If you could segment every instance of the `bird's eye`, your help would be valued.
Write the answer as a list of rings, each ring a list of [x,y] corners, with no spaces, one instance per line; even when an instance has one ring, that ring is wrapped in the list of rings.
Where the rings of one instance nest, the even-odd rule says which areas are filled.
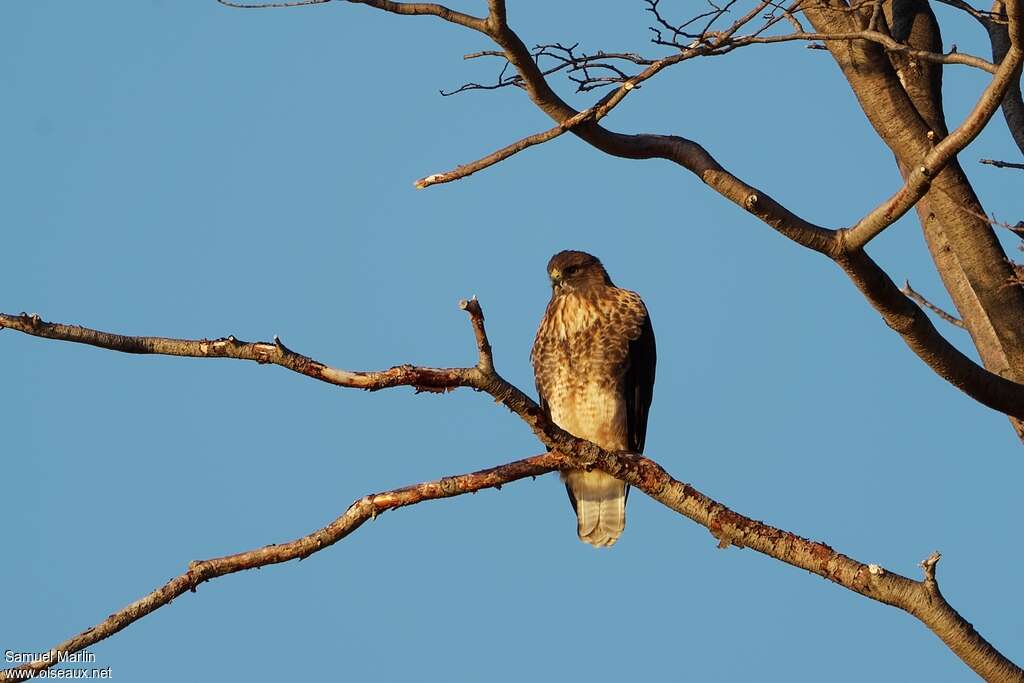
[[[568,266],[564,271],[564,276],[571,276],[575,274],[579,270],[579,266]]]

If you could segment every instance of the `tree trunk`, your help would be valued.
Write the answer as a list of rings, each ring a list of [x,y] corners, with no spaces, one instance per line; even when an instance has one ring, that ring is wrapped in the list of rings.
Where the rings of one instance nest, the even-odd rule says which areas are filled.
[[[986,369],[1016,382],[1024,382],[1024,291],[1014,283],[1014,271],[970,183],[956,159],[933,179],[929,192],[916,206],[925,239],[943,282],[963,320]],[[870,123],[894,155],[901,174],[905,177],[935,144],[948,134],[941,102],[941,65],[918,61],[899,55],[888,56],[877,44],[864,41],[827,41],[828,47],[851,87]],[[925,0],[888,0],[885,4],[885,19],[913,46],[941,53],[941,37],[937,23]],[[856,31],[866,28],[870,6],[865,14],[852,12],[844,2],[837,4],[818,3],[806,8],[806,15],[818,32],[828,33]],[[1018,436],[1024,440],[1024,423],[1010,418]]]

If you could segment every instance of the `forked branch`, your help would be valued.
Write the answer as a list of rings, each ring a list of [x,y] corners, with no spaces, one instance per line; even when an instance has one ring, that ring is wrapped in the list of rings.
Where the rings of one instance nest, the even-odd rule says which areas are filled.
[[[746,547],[818,575],[859,594],[899,608],[918,618],[970,667],[990,681],[1024,681],[1024,671],[1001,654],[966,622],[939,593],[934,572],[937,555],[925,561],[925,581],[916,581],[873,564],[858,562],[819,542],[815,542],[742,515],[669,475],[657,462],[637,454],[607,452],[590,442],[575,438],[552,423],[535,402],[496,373],[480,304],[474,298],[459,304],[470,315],[477,351],[477,363],[474,367],[441,369],[401,366],[380,372],[355,372],[338,370],[288,349],[279,341],[246,343],[227,337],[215,341],[123,336],[75,326],[44,322],[37,316],[0,314],[0,324],[35,336],[93,345],[117,351],[181,356],[236,358],[280,365],[301,374],[341,386],[368,389],[407,385],[420,389],[442,390],[465,386],[486,392],[521,417],[550,452],[490,469],[454,476],[361,498],[330,524],[298,539],[209,560],[190,562],[187,571],[92,627],[52,648],[48,658],[0,672],[0,681],[19,680],[51,666],[61,653],[73,653],[104,639],[206,581],[235,572],[307,557],[337,542],[381,512],[434,499],[459,495],[560,469],[597,468],[630,483],[664,505],[709,529],[720,547]]]

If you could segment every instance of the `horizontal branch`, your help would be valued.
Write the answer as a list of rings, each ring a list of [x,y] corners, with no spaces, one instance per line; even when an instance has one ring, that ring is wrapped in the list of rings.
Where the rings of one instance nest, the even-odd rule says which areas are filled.
[[[766,44],[797,41],[841,41],[864,40],[879,44],[888,52],[898,53],[925,61],[942,64],[957,64],[971,66],[994,74],[998,66],[980,57],[956,51],[945,53],[938,53],[914,48],[898,41],[886,34],[876,31],[864,30],[854,32],[834,33],[796,32],[774,36],[763,36],[741,37],[734,41],[737,46],[755,44]]]
[[[983,159],[979,159],[979,163],[996,167],[1001,168],[1024,169],[1024,164],[1020,163],[1009,162],[991,159]]]
[[[233,2],[229,0],[217,0],[218,3],[227,7],[238,9],[259,9],[288,8],[313,5],[325,4],[333,0],[297,0],[290,2],[243,3]]]
[[[145,336],[125,336],[73,325],[45,322],[37,315],[22,314],[17,316],[0,313],[0,329],[8,328],[34,336],[84,344],[126,353],[205,358],[227,358],[252,361],[262,364],[274,364],[315,379],[339,386],[373,391],[396,386],[412,386],[418,391],[444,391],[473,384],[475,368],[427,368],[402,365],[381,371],[367,372],[353,372],[331,367],[288,349],[279,338],[275,337],[273,342],[246,342],[231,336],[210,340],[206,339],[192,340]]]
[[[916,581],[873,564],[858,562],[820,542],[813,541],[739,514],[668,474],[657,462],[636,454],[606,451],[590,442],[575,438],[552,423],[532,400],[496,373],[481,306],[474,298],[459,304],[469,314],[479,355],[476,367],[456,369],[470,378],[452,386],[472,386],[486,392],[524,419],[550,452],[493,468],[363,497],[330,524],[299,539],[213,559],[192,562],[185,573],[115,613],[98,624],[50,649],[51,657],[0,673],[0,681],[18,680],[27,673],[37,673],[55,663],[59,654],[76,652],[110,636],[207,580],[244,570],[304,558],[343,539],[363,523],[385,511],[429,500],[459,495],[560,469],[598,468],[638,488],[662,504],[707,528],[722,547],[745,547],[826,578],[836,584],[877,601],[903,609],[923,622],[969,665],[988,680],[1024,680],[1024,672],[996,650],[943,599],[935,579],[936,555],[924,562],[925,581]],[[79,327],[44,323],[36,317],[20,316],[13,319],[18,325],[26,322],[37,336],[79,342],[132,353],[164,353],[212,357],[194,343],[211,348],[211,342],[109,335]],[[235,349],[218,356],[256,360],[263,354],[285,354],[270,361],[295,370],[285,358],[299,357],[322,368],[327,367],[275,344],[240,344],[250,350],[243,355],[238,346],[228,343],[217,348]],[[391,380],[370,385],[335,382],[323,373],[304,373],[327,382],[360,388],[380,388],[404,383]],[[408,377],[437,372],[432,369],[406,367]],[[367,377],[379,374],[341,372],[343,377]],[[11,316],[1,316],[0,322],[12,322]]]

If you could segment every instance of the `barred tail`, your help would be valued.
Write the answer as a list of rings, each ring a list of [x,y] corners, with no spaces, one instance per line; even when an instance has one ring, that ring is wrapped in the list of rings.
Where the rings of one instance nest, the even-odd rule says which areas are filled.
[[[613,545],[624,529],[625,521],[626,484],[619,480],[605,473],[597,471],[572,471],[563,475],[569,495],[577,514],[579,539],[596,547],[607,547]]]

